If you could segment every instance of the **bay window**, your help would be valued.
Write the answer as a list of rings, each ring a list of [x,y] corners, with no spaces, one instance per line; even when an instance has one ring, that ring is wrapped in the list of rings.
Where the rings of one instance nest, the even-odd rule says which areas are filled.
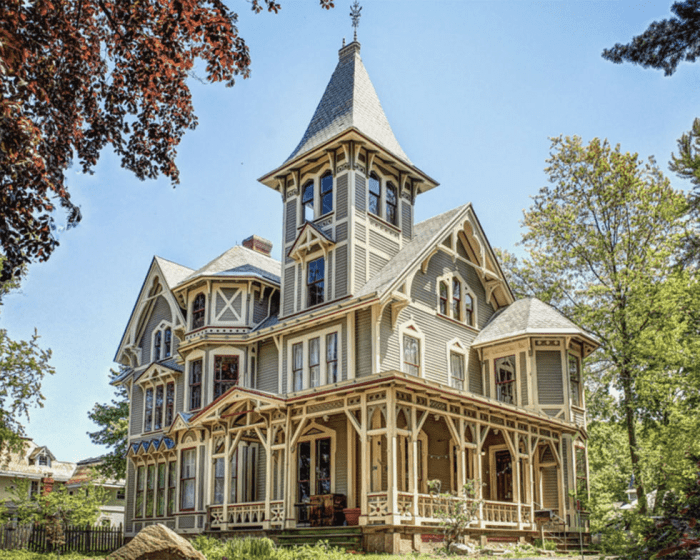
[[[516,393],[515,388],[516,374],[515,355],[499,358],[495,360],[495,379],[497,394],[497,400],[507,403],[516,404]]]
[[[570,382],[571,392],[571,401],[574,406],[582,406],[580,395],[580,377],[579,358],[573,355],[568,355],[568,365]]]

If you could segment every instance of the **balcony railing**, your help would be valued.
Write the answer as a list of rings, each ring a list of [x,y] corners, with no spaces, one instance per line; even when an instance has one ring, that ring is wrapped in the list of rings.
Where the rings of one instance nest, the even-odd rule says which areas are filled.
[[[217,505],[209,506],[208,510],[209,514],[209,526],[214,529],[225,529],[237,527],[255,526],[262,525],[268,521],[270,525],[274,526],[283,524],[284,514],[284,505],[283,501],[270,501],[270,515],[266,515],[265,502],[255,502],[235,504],[230,504],[225,507],[222,505]]]

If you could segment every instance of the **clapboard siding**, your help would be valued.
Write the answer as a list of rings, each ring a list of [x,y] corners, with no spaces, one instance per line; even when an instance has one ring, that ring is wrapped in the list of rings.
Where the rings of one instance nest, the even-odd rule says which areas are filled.
[[[256,452],[256,497],[256,501],[261,501],[265,500],[266,480],[266,451],[263,445],[258,445]]]
[[[469,354],[469,362],[468,369],[469,379],[468,388],[470,392],[483,395],[483,388],[481,370],[481,364],[477,350],[470,349]]]
[[[152,336],[153,332],[162,321],[172,321],[171,309],[165,297],[161,295],[156,300],[147,322],[139,344],[142,350],[142,364],[147,364],[151,362],[151,354]]]
[[[348,234],[348,226],[347,222],[336,225],[336,234],[335,241],[338,243],[347,240]]]
[[[268,314],[269,304],[269,295],[262,298],[258,297],[254,297],[253,308],[253,323],[257,324],[266,318]]]
[[[564,402],[561,356],[561,352],[557,351],[536,351],[536,358],[538,398],[539,403],[544,405],[563,404]]]
[[[402,198],[401,204],[402,210],[402,234],[407,242],[412,239],[412,227],[413,223],[412,214],[412,206],[409,202]]]
[[[187,382],[187,371],[180,374],[176,382],[176,392],[175,413],[177,413],[185,410],[184,409],[185,387]]]
[[[284,315],[291,315],[294,311],[294,303],[295,281],[295,266],[286,267],[284,274],[284,298],[283,311]]]
[[[366,226],[362,223],[356,223],[354,227],[355,229],[355,236],[358,242],[366,243]]]
[[[371,314],[369,309],[364,309],[356,312],[356,327],[355,331],[356,341],[356,377],[360,377],[372,374],[371,357]]]
[[[370,246],[380,250],[392,257],[399,251],[399,243],[374,230],[370,230]]]
[[[130,431],[131,435],[141,434],[143,427],[143,405],[144,393],[140,386],[133,384],[130,406],[131,418],[131,429]]]
[[[336,452],[334,457],[335,479],[335,493],[347,495],[347,458],[348,454],[347,449],[347,431],[346,424],[347,420],[344,415],[337,415],[332,417],[326,425],[336,433]]]
[[[358,173],[355,173],[355,207],[358,212],[365,212],[366,208],[366,180],[364,176]]]
[[[483,363],[484,369],[484,379],[485,383],[484,390],[484,396],[491,398],[490,385],[491,385],[490,376],[490,372],[489,361],[485,360]]]
[[[297,202],[296,197],[295,197],[287,201],[286,206],[285,240],[285,243],[291,243],[296,239],[297,210],[296,212]]]
[[[356,292],[364,285],[366,281],[365,277],[366,273],[366,251],[364,247],[356,246],[354,259],[355,263],[355,272],[354,291]]]
[[[127,461],[126,499],[125,514],[125,530],[127,533],[132,531],[132,519],[134,514],[136,482],[135,467],[132,461],[128,460]]]
[[[544,508],[559,509],[559,503],[557,479],[557,467],[547,467],[542,469],[542,481],[543,503]]]
[[[521,404],[526,407],[529,403],[528,387],[527,378],[526,359],[526,355],[524,351],[519,354],[520,369],[519,373],[521,381]]]
[[[370,278],[379,273],[389,261],[380,256],[370,252],[369,260],[370,262],[369,274]]]
[[[297,309],[300,310],[302,309],[302,298],[305,291],[304,286],[304,281],[302,277],[303,272],[302,267],[298,267],[297,282]]]
[[[336,213],[337,219],[342,219],[348,216],[348,173],[345,173],[336,178],[336,200],[337,206]]]
[[[347,295],[348,277],[348,249],[347,244],[339,247],[335,250],[336,268],[335,291],[335,296],[338,298],[343,297]]]
[[[258,389],[273,393],[278,393],[278,354],[277,347],[271,339],[260,343],[258,357]]]
[[[392,327],[391,314],[390,306],[387,306],[382,317],[380,333],[380,346],[381,368],[383,371],[392,370],[401,370],[401,355],[399,337]]]

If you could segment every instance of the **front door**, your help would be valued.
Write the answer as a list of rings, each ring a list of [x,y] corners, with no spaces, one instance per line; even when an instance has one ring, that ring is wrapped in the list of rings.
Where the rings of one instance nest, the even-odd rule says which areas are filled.
[[[513,501],[513,488],[512,465],[511,457],[509,451],[505,450],[495,452],[496,482],[496,501]]]

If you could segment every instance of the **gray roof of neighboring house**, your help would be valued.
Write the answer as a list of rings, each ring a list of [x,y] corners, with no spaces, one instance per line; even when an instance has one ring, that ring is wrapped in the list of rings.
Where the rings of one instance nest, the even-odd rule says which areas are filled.
[[[164,276],[169,288],[173,288],[188,276],[192,274],[193,269],[186,267],[160,257],[156,256],[155,259],[158,263]]]
[[[495,313],[473,341],[473,346],[478,346],[526,334],[579,334],[595,340],[594,337],[568,319],[557,310],[534,297],[530,297],[516,301]]]
[[[466,204],[458,207],[419,223],[414,226],[414,236],[411,242],[406,245],[375,275],[357,292],[356,297],[360,297],[380,291],[397,278],[409,267],[414,264],[419,255],[429,246],[436,243],[436,237],[446,225],[450,222],[459,214],[465,211],[470,205]]]
[[[347,129],[355,128],[407,163],[412,164],[399,144],[390,126],[370,78],[361,60],[359,43],[354,42],[340,50],[340,59],[330,81],[301,141],[286,161],[289,161],[319,146]]]
[[[255,251],[242,246],[235,246],[230,249],[201,268],[183,279],[178,283],[180,284],[201,276],[239,276],[244,277],[257,276],[265,280],[275,283],[280,284],[281,265],[279,261]]]

